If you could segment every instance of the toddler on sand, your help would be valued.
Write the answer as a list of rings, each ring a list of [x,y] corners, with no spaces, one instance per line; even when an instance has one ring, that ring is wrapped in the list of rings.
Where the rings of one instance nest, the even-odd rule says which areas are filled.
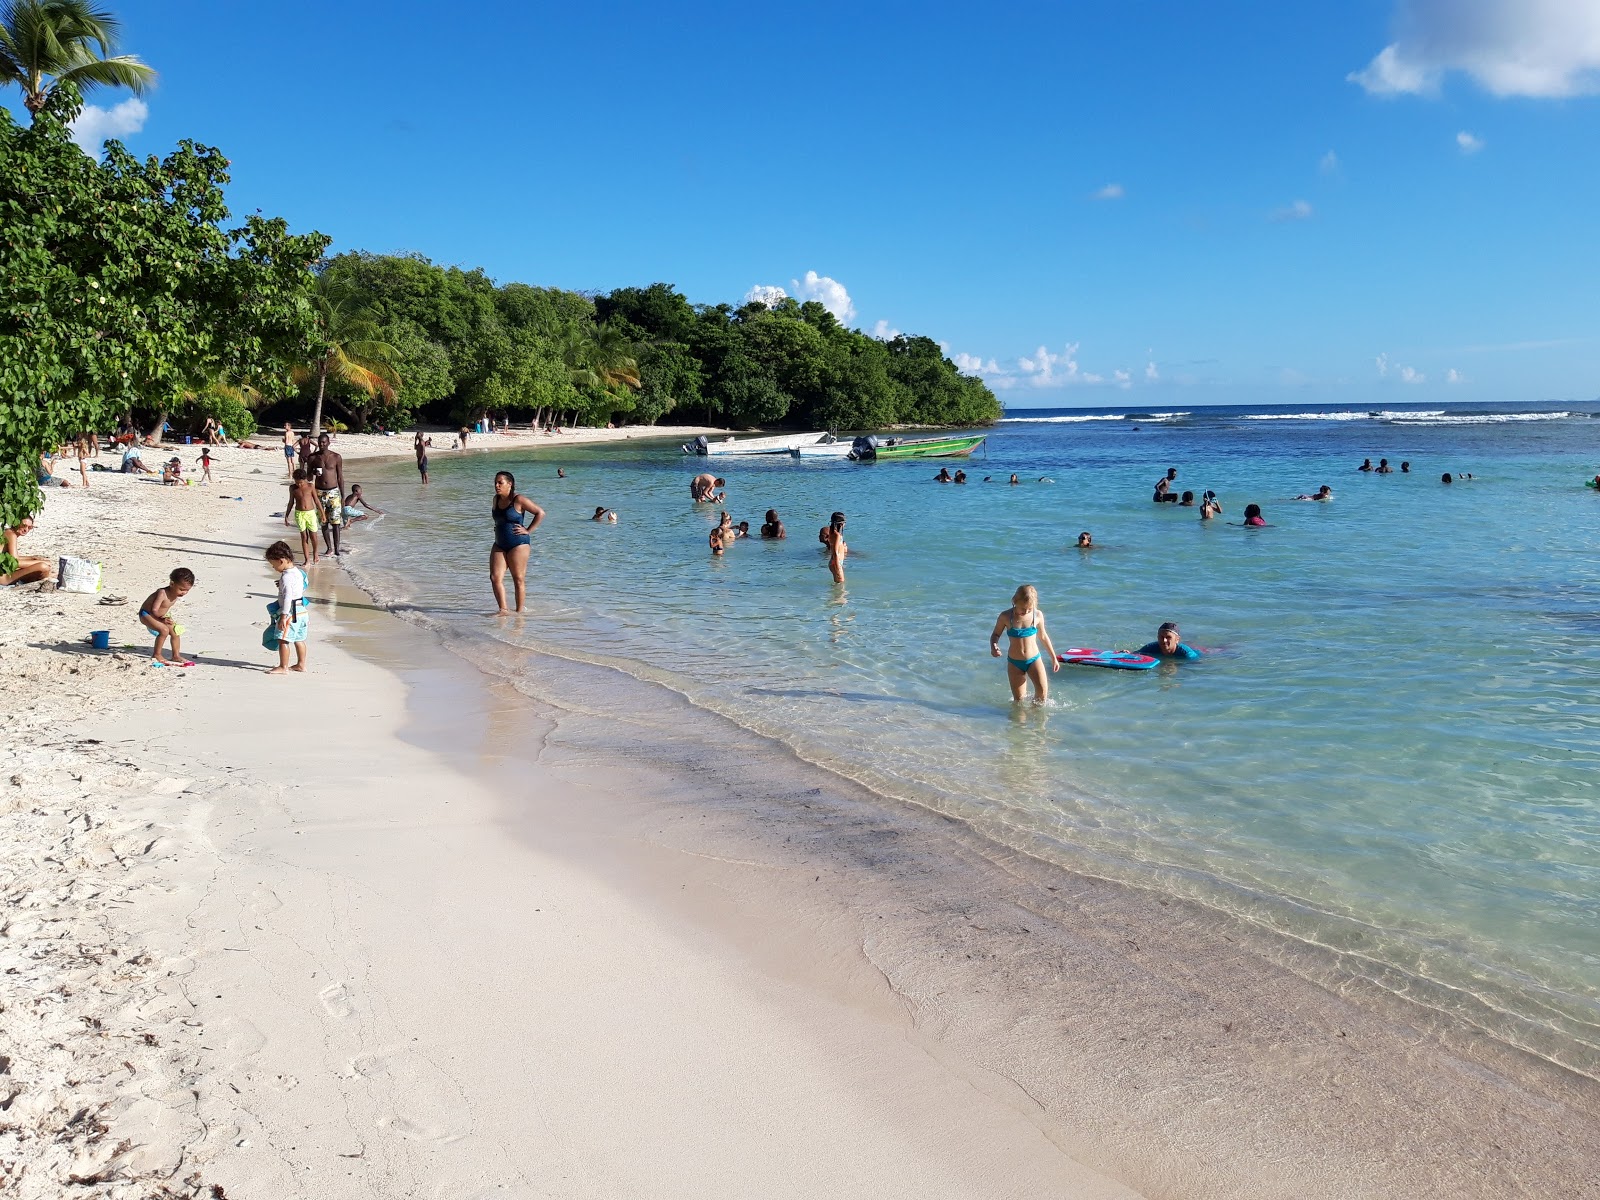
[[[272,544],[264,554],[265,561],[278,573],[278,599],[267,606],[274,622],[263,637],[263,644],[269,649],[276,648],[280,664],[267,673],[274,674],[306,671],[308,623],[305,611],[305,595],[308,578],[302,569],[294,565],[293,552],[287,543],[280,540]],[[292,643],[296,648],[296,665],[289,666],[289,648]]]
[[[188,593],[195,584],[195,576],[189,569],[180,567],[171,572],[168,585],[153,592],[142,605],[138,615],[139,621],[154,635],[153,665],[187,667],[194,665],[193,661],[182,658],[180,640],[185,628],[171,619],[171,606]],[[170,637],[172,658],[165,658],[162,654],[163,645]]]

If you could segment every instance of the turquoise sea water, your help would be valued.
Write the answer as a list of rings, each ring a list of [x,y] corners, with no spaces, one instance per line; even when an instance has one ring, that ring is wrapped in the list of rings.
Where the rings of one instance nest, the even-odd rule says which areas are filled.
[[[617,666],[647,687],[663,685],[884,793],[965,817],[995,838],[1080,869],[1182,894],[1335,953],[1347,970],[1583,1071],[1600,1071],[1600,494],[1581,486],[1600,466],[1600,404],[1385,412],[1316,409],[1198,409],[1190,413],[1022,412],[994,429],[964,488],[931,482],[940,464],[711,460],[729,484],[729,511],[757,528],[769,506],[789,525],[785,542],[741,541],[720,561],[705,546],[717,510],[689,504],[687,480],[706,465],[661,442],[436,461],[426,490],[407,464],[366,468],[359,477],[389,518],[363,536],[354,574],[376,595],[468,639],[501,639]],[[1144,673],[1062,667],[1045,710],[1015,709],[986,638],[1021,582],[1035,583],[1056,645],[1137,648],[1169,619],[1208,657]],[[527,621],[493,621],[486,574],[492,472],[503,466],[550,515],[534,540]],[[1217,491],[1226,516],[1203,524],[1195,510],[1150,503],[1153,481],[1172,465],[1181,489]],[[848,513],[848,583],[831,585],[815,535],[834,508]],[[1362,458],[1411,461],[1411,474],[1361,475]],[[1238,528],[1247,502],[1261,503],[1271,529]],[[1329,505],[1291,500],[1326,482],[1337,496]],[[621,510],[615,527],[587,519],[598,504]],[[1475,478],[1444,487],[1444,470]],[[1072,548],[1084,528],[1098,547]]]

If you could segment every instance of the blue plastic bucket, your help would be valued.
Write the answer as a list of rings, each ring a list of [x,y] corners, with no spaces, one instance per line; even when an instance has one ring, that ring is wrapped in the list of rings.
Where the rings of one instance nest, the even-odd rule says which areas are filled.
[[[103,650],[110,648],[110,630],[99,630],[97,631],[92,631],[90,636],[93,648]]]

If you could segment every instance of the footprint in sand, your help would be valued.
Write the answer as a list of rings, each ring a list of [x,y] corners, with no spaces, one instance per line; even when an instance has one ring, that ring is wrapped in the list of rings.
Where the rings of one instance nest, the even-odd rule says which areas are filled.
[[[394,1114],[388,1114],[377,1119],[376,1123],[379,1128],[409,1141],[421,1141],[439,1145],[449,1144],[461,1140],[467,1134],[433,1126],[420,1124]]]
[[[335,982],[320,990],[317,994],[327,1012],[332,1016],[339,1019],[347,1019],[354,1012],[348,991],[342,982]]]

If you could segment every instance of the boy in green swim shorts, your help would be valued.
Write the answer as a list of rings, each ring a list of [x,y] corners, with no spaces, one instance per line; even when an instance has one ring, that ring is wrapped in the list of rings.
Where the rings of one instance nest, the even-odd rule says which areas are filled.
[[[293,519],[300,536],[303,564],[318,562],[317,534],[326,518],[322,500],[308,477],[308,472],[301,468],[294,471],[291,492]]]

